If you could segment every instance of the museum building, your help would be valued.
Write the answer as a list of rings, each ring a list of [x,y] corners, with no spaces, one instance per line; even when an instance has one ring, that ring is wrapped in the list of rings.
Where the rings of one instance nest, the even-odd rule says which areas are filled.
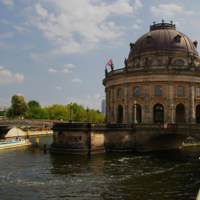
[[[197,49],[197,39],[193,42],[183,33],[176,31],[176,27],[174,23],[164,23],[163,19],[161,23],[156,24],[155,22],[150,27],[150,31],[142,36],[134,43],[130,42],[130,52],[128,58],[124,60],[125,67],[120,69],[114,70],[112,65],[110,72],[105,71],[105,78],[102,82],[105,87],[106,99],[106,122],[123,123],[132,123],[134,114],[134,103],[137,107],[136,110],[138,123],[168,123],[172,122],[179,123],[200,123],[200,60]]]

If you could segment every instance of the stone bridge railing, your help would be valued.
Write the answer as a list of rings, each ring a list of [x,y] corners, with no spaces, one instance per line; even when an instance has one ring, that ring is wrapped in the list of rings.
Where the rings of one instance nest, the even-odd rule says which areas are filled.
[[[7,126],[12,127],[25,126],[36,127],[40,128],[44,127],[45,124],[47,128],[52,128],[54,123],[67,123],[67,121],[62,121],[62,122],[59,120],[53,120],[37,119],[3,119],[5,120],[0,120],[0,126]]]

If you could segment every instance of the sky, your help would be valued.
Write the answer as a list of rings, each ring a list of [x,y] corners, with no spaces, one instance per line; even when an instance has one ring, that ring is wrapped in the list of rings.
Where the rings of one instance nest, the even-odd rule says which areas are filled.
[[[105,66],[111,58],[113,59],[114,69],[124,68],[124,59],[127,58],[130,50],[130,41],[134,42],[141,36],[149,31],[149,27],[155,22],[159,24],[163,18],[168,24],[172,20],[176,25],[176,30],[182,32],[186,35],[193,41],[200,40],[200,1],[198,0],[132,0],[22,0],[0,0],[0,106],[11,106],[11,98],[14,94],[23,95],[26,101],[35,100],[39,102],[42,107],[58,104],[65,105],[71,103],[77,103],[92,109],[101,109],[101,102],[105,97],[105,89],[101,82],[105,77]]]

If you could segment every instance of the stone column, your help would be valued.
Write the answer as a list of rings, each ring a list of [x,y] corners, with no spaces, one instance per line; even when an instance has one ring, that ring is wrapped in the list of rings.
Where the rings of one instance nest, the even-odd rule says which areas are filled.
[[[189,87],[189,123],[193,124],[195,123],[195,119],[194,112],[195,114],[194,109],[194,83],[192,82],[190,82]]]
[[[106,100],[105,105],[105,122],[109,122],[109,110],[108,103],[109,95],[108,90],[106,87],[105,89]]]
[[[167,100],[168,103],[167,110],[163,112],[167,112],[167,122],[171,122],[171,112],[174,112],[174,111],[175,110],[171,111],[171,106],[173,103],[173,81],[168,81],[168,102]],[[174,117],[174,113],[173,114]]]
[[[130,122],[129,117],[129,109],[130,105],[129,104],[130,100],[129,91],[129,83],[125,83],[124,86],[124,110],[123,123],[130,123],[129,120]]]
[[[111,89],[111,122],[115,122],[115,117],[114,115],[115,111],[114,113],[115,105],[115,97],[114,86],[112,86]]]
[[[142,119],[143,123],[149,123],[153,122],[151,121],[151,117],[153,120],[153,116],[150,116],[150,91],[149,91],[150,89],[149,84],[150,86],[150,82],[148,81],[144,81],[144,115],[142,116],[143,120]]]

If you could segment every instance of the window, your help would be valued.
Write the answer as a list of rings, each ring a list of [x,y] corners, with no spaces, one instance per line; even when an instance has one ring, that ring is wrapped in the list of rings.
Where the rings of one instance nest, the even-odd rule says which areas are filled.
[[[135,96],[136,95],[140,95],[140,87],[138,86],[136,87],[134,87],[133,90],[133,95]]]
[[[181,36],[178,32],[176,38],[175,36],[175,41],[178,43],[182,42],[181,41]]]
[[[181,60],[176,60],[176,65],[180,66],[184,65],[184,62]]]
[[[122,89],[121,88],[117,90],[117,96],[122,96]]]
[[[184,86],[177,86],[177,95],[184,95]]]
[[[157,95],[162,95],[162,86],[154,86],[154,94]]]
[[[197,87],[197,96],[200,96],[200,87]]]

